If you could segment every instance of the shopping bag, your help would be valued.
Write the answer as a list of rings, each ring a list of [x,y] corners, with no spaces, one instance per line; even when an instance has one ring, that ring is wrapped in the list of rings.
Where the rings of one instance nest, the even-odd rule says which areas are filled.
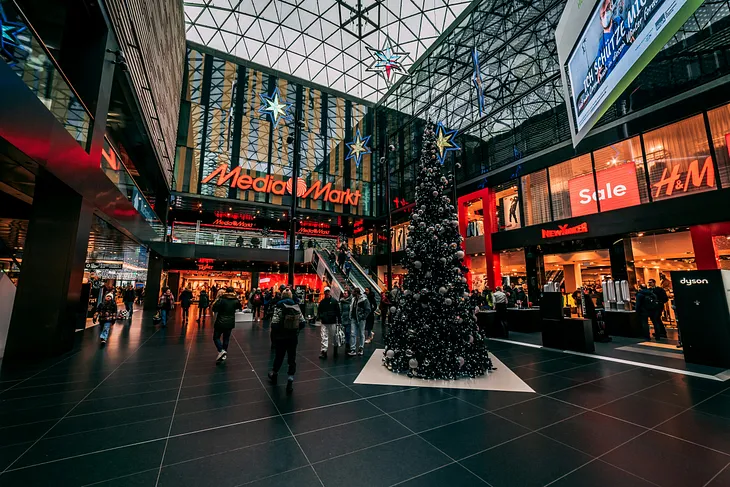
[[[159,323],[161,320],[161,314],[159,310],[154,316],[153,319],[153,323]]]
[[[345,335],[343,327],[337,324],[337,328],[334,339],[335,345],[335,346],[339,347],[345,345]]]

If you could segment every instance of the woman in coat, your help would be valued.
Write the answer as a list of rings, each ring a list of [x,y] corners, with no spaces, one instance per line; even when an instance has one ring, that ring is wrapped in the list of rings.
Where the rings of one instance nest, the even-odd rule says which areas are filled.
[[[210,305],[210,299],[208,294],[205,288],[200,291],[198,305],[199,313],[198,322],[200,322],[206,318],[208,309]]]
[[[183,324],[187,324],[188,320],[189,313],[189,309],[192,303],[193,297],[192,290],[188,287],[183,290],[180,295],[180,299],[182,311]]]

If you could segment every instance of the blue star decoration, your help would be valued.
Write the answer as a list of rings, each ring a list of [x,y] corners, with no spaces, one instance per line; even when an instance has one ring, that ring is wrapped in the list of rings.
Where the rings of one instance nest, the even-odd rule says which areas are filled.
[[[484,91],[480,68],[479,63],[479,59],[478,52],[476,46],[472,50],[472,55],[474,71],[472,79],[474,85],[476,89],[479,113],[480,116],[482,116],[484,111]]]
[[[436,129],[436,140],[437,154],[440,164],[444,164],[446,156],[450,151],[457,151],[462,148],[456,144],[455,139],[457,134],[457,130],[447,131],[441,122],[438,122]]]
[[[18,36],[20,34],[26,30],[26,26],[21,23],[13,22],[9,22],[1,4],[0,6],[0,55],[8,61],[11,65],[15,64],[14,49],[21,46]]]
[[[346,143],[349,150],[346,160],[355,158],[356,167],[360,167],[359,166],[362,160],[362,156],[366,154],[371,154],[371,150],[368,146],[371,136],[369,135],[363,138],[360,133],[359,128],[356,132],[355,141]]]
[[[262,105],[259,109],[259,113],[266,114],[275,126],[281,118],[287,121],[292,119],[289,110],[293,104],[281,100],[281,96],[278,87],[276,87],[271,95],[264,94],[260,94]]]
[[[378,49],[366,47],[373,58],[373,61],[366,71],[376,73],[383,77],[388,85],[392,84],[397,74],[402,74],[407,71],[403,63],[408,58],[408,53],[393,45],[391,40],[388,38],[382,49]]]

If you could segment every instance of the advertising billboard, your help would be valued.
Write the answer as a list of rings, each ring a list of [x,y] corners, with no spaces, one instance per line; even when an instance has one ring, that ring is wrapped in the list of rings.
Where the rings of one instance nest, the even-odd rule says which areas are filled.
[[[556,32],[556,38],[565,98],[570,117],[573,146],[577,144],[630,83],[662,48],[696,9],[701,5],[702,0],[600,0],[593,2],[585,0],[570,0],[566,6]]]
[[[641,200],[637,178],[635,163],[631,162],[596,172],[597,191],[594,187],[593,174],[589,174],[569,180],[568,185],[571,208],[571,216],[576,217],[598,212],[596,200],[600,200],[601,211],[603,212],[641,204]]]

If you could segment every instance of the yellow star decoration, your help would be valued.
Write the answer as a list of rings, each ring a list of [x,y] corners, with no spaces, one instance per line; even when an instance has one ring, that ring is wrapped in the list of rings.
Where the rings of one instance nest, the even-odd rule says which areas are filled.
[[[272,114],[274,120],[278,120],[278,118],[286,113],[287,104],[280,102],[278,93],[275,93],[272,99],[266,99],[267,106],[266,110]]]
[[[355,158],[360,158],[362,153],[367,153],[367,149],[364,147],[364,143],[362,139],[358,134],[357,138],[353,143],[351,147],[351,152]]]
[[[448,134],[444,134],[443,128],[439,127],[436,144],[438,148],[439,152],[440,159],[443,159],[444,157],[445,150],[451,148],[456,148],[455,144],[452,143],[453,133]]]

